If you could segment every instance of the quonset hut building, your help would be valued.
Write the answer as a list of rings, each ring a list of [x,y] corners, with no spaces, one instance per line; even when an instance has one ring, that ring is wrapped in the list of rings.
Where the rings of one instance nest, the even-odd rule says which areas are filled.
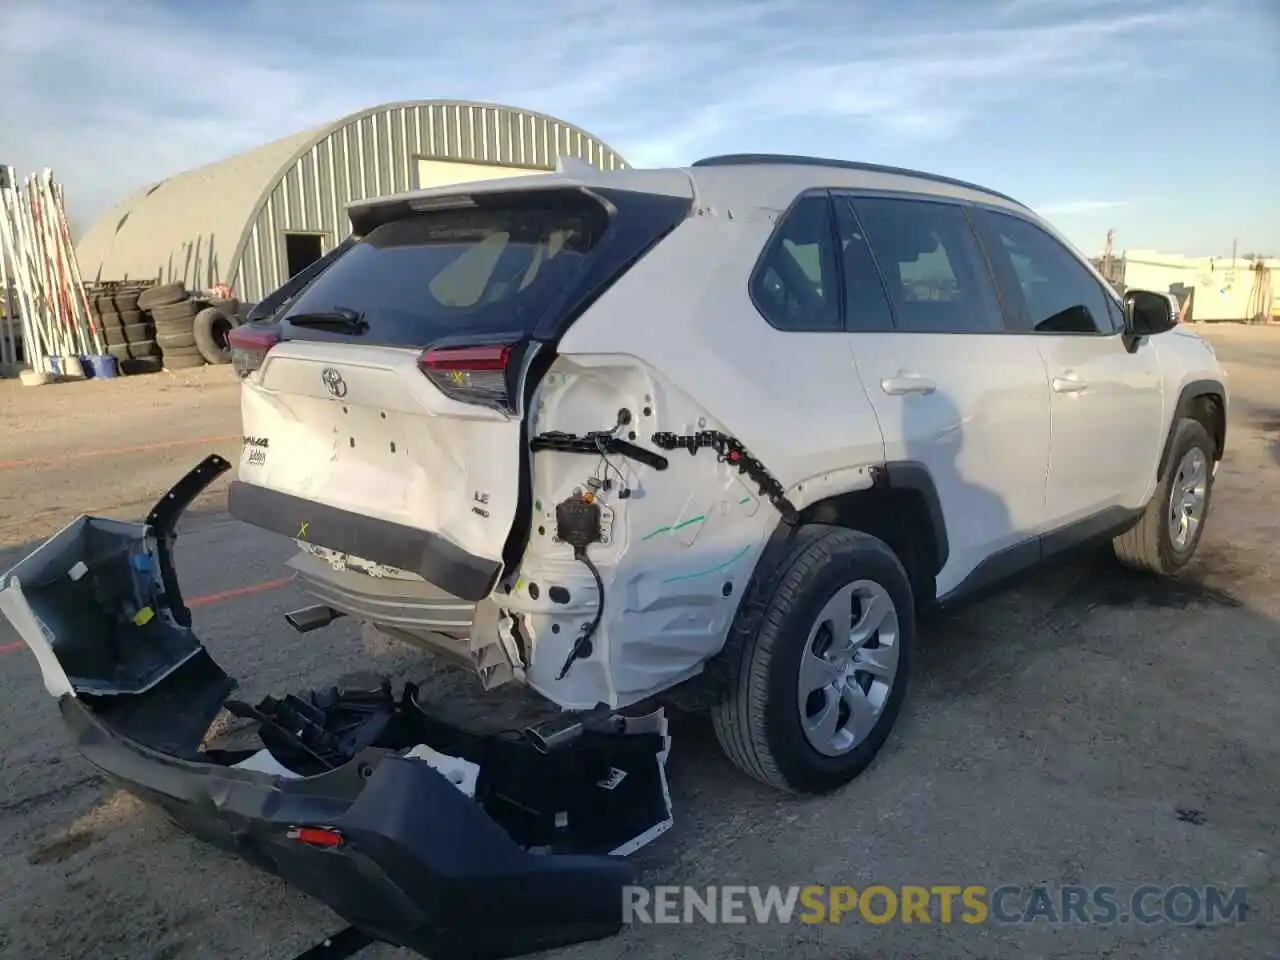
[[[229,285],[240,300],[254,303],[343,240],[350,232],[345,207],[349,202],[423,187],[554,171],[558,157],[573,157],[605,171],[627,167],[621,156],[598,139],[566,121],[512,107],[459,101],[424,100],[379,105],[226,159],[176,175],[134,193],[99,218],[77,244],[77,257],[85,281],[159,280],[184,282],[191,290],[206,290],[220,283]]]

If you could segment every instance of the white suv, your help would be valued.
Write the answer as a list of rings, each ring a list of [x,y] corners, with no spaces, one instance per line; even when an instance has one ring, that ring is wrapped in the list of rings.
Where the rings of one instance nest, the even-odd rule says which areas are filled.
[[[723,748],[744,771],[780,789],[830,791],[858,774],[881,747],[901,707],[915,648],[917,607],[956,601],[1077,544],[1112,539],[1121,561],[1164,575],[1181,569],[1197,549],[1225,439],[1227,380],[1209,345],[1177,324],[1165,293],[1130,292],[1123,302],[1080,254],[1023,204],[979,186],[908,170],[800,157],[728,156],[683,169],[563,173],[429,190],[354,205],[352,238],[268,299],[231,339],[242,391],[244,450],[228,505],[233,516],[297,540],[296,582],[319,603],[290,618],[303,631],[345,615],[472,664],[488,687],[515,679],[568,711],[619,711],[658,699],[710,710]]]

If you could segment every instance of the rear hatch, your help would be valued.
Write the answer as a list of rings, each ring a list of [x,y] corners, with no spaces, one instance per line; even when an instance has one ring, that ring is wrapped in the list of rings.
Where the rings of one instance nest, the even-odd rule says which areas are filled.
[[[237,370],[244,378],[242,405],[244,447],[229,506],[234,515],[302,542],[416,574],[467,600],[486,597],[506,562],[523,548],[529,508],[524,415],[527,398],[565,329],[600,292],[688,214],[690,197],[568,186],[557,177],[549,186],[396,199],[352,213],[358,239],[298,291],[269,321],[237,328],[232,345]]]

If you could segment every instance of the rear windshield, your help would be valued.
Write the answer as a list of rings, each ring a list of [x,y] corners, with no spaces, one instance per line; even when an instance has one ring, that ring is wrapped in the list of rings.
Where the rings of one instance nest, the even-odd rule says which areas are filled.
[[[542,315],[561,300],[578,277],[609,224],[609,216],[600,204],[580,193],[569,199],[562,194],[485,207],[439,210],[414,215],[378,226],[326,269],[295,298],[281,318],[289,339],[349,340],[407,346],[425,346],[443,337],[532,332]],[[363,333],[340,332],[342,328],[292,325],[289,318],[335,311],[355,311],[369,325]]]

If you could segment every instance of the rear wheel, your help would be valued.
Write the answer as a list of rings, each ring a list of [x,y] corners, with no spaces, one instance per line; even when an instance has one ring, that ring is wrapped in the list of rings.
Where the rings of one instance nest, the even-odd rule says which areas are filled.
[[[1199,544],[1207,518],[1212,487],[1215,444],[1202,424],[1195,420],[1182,419],[1177,426],[1170,452],[1170,465],[1138,523],[1132,528],[1114,539],[1113,549],[1119,561],[1133,568],[1164,575],[1176,574],[1190,562]]]
[[[745,772],[771,786],[794,793],[823,793],[839,788],[862,772],[880,750],[897,718],[905,694],[915,639],[914,608],[909,580],[899,560],[885,543],[864,533],[835,527],[804,529],[782,564],[770,595],[744,600],[740,617],[763,605],[758,626],[735,651],[730,690],[711,712],[717,737],[729,758]]]

